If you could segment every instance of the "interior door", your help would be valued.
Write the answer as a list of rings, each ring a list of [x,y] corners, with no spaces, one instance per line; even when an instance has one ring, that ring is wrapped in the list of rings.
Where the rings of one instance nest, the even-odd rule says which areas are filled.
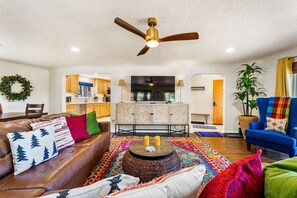
[[[222,125],[223,123],[223,80],[213,80],[213,124],[218,125]]]

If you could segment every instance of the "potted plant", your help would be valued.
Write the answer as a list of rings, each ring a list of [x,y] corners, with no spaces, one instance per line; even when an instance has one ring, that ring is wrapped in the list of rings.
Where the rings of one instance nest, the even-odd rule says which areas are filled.
[[[256,64],[256,62],[255,62],[250,65],[248,64],[242,64],[239,71],[238,72],[238,77],[236,81],[236,87],[237,91],[234,93],[235,99],[235,101],[240,101],[242,104],[243,116],[242,114],[239,118],[240,127],[244,137],[245,139],[245,129],[249,128],[249,123],[252,122],[258,121],[258,116],[252,115],[253,111],[253,109],[257,109],[256,99],[257,97],[262,96],[266,96],[264,88],[262,86],[258,80],[257,76],[263,74],[263,69]]]

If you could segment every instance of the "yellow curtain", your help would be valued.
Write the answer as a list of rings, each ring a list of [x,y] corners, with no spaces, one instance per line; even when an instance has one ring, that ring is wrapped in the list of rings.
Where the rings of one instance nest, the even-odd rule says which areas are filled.
[[[286,57],[284,58],[278,59],[278,61],[276,73],[276,79],[275,92],[275,96],[279,96],[281,97],[288,96],[292,96],[291,92],[292,92],[291,86],[292,82],[292,67],[293,59],[289,58],[291,57]]]

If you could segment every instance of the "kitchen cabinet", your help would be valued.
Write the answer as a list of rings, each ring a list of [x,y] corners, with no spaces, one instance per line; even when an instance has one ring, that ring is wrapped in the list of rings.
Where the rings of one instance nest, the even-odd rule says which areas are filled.
[[[101,117],[100,108],[101,110],[101,104],[99,103],[94,103],[94,109],[96,113],[97,118],[98,117]]]
[[[96,78],[95,80],[94,78],[94,87],[97,91],[98,94],[103,94],[107,95],[108,93],[108,89],[110,89],[110,81],[108,80],[100,79]]]
[[[74,113],[74,104],[66,104],[66,112],[73,113]]]
[[[66,78],[66,93],[78,93],[79,75],[67,75]]]
[[[86,112],[89,113],[94,111],[95,110],[94,105],[92,102],[91,104],[87,104],[86,108]]]
[[[86,114],[94,111],[96,112],[96,116],[97,118],[110,116],[110,103],[86,103],[82,104],[66,104],[66,111],[72,113],[80,115],[87,113]]]

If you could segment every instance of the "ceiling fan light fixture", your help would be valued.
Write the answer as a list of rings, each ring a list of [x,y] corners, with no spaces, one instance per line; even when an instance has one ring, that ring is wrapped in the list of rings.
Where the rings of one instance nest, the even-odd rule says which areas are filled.
[[[158,41],[154,39],[149,39],[151,40],[148,40],[146,44],[147,44],[148,47],[153,48],[158,46],[159,44],[159,42]]]
[[[151,87],[155,85],[153,84],[155,83],[151,82],[147,84]]]

